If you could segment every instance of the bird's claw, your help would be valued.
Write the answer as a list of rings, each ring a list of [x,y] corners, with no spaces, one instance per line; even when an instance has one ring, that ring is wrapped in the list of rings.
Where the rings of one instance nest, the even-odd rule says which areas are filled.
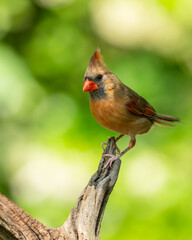
[[[109,166],[112,167],[113,162],[117,160],[117,158],[118,160],[120,156],[119,155],[115,156],[110,154],[105,154],[102,156],[110,156],[110,157],[105,164],[103,168],[103,170],[106,170]]]
[[[119,148],[116,143],[116,140],[115,142],[115,146],[118,154],[122,153],[121,152]],[[103,151],[105,150],[104,146],[109,144],[106,142],[105,142],[101,143],[101,144]],[[109,136],[108,139],[110,138]]]
[[[104,146],[109,144],[106,142],[103,143],[101,143],[102,148],[104,151]],[[109,139],[112,137],[108,136],[108,140]]]
[[[115,155],[109,154],[102,154],[102,157],[113,157]]]
[[[103,142],[105,143],[101,143],[102,148],[104,151],[104,146],[108,144],[109,143]]]
[[[109,154],[102,154],[102,157],[110,157],[105,164],[103,168],[104,171],[108,166],[112,167],[113,162],[119,158],[121,153],[121,152],[117,145],[116,146],[116,142],[118,139],[115,141],[115,147],[118,154],[117,156]],[[108,145],[108,143],[105,143],[105,142],[101,144],[103,151],[104,149],[104,145]],[[108,138],[110,138],[109,136]]]

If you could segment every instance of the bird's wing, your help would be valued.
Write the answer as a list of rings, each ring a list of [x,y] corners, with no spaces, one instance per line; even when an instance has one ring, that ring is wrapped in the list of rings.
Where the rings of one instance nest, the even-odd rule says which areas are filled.
[[[145,99],[138,95],[134,96],[131,96],[129,101],[126,103],[126,107],[127,105],[129,111],[134,114],[140,116],[146,117],[152,119],[154,119],[156,115],[156,111],[154,109]]]

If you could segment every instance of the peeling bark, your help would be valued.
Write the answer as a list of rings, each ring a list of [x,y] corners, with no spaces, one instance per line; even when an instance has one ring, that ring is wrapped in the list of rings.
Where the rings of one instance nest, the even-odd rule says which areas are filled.
[[[117,179],[121,162],[119,159],[113,163],[112,168],[107,168],[104,172],[102,169],[108,157],[102,158],[99,164],[97,172],[93,175],[78,199],[75,208],[71,210],[69,216],[64,225],[58,228],[51,228],[47,227],[24,211],[16,204],[0,193],[0,240],[13,240],[17,239],[24,240],[36,240],[40,239],[53,240],[100,240],[100,232],[101,224],[108,199],[112,191]],[[107,148],[103,151],[106,153],[116,155],[116,147],[115,138],[109,138]]]

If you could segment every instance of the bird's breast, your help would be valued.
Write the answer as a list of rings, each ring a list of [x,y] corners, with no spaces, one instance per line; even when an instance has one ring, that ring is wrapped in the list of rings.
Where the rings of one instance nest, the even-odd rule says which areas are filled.
[[[97,100],[99,101],[90,100],[90,105],[91,111],[95,119],[104,127],[116,132],[129,135],[131,136],[144,133],[148,131],[152,125],[148,119],[141,117],[136,116],[129,112],[126,106],[121,101],[119,102],[113,99],[109,99],[105,100]]]

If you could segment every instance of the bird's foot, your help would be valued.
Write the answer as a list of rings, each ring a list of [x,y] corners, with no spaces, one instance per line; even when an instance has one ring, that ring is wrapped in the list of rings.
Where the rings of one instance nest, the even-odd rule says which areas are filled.
[[[101,144],[103,151],[105,150],[104,146],[109,144],[106,142],[105,142],[101,143]]]
[[[119,155],[121,152],[118,146],[116,144],[115,148],[116,146],[116,150]],[[109,144],[107,143],[103,142],[105,143],[101,143],[102,149],[105,150],[104,146]]]
[[[109,144],[106,142],[103,143],[101,143],[102,148],[104,151],[104,146]],[[112,137],[108,136],[108,140],[109,139]]]
[[[116,143],[120,138],[121,135],[115,139],[115,143],[117,152],[119,155],[121,152],[117,145],[116,144]],[[101,144],[103,151],[105,149],[104,146],[109,144],[106,142],[105,142],[101,143]],[[108,140],[110,138],[112,138],[108,136]],[[123,136],[123,135],[122,134],[122,136]]]
[[[109,154],[102,154],[102,157],[113,157],[115,155]]]
[[[106,170],[109,166],[112,167],[113,162],[120,158],[121,155],[120,154],[116,156],[109,154],[105,154],[102,156],[110,156],[110,157],[105,164],[103,168],[103,170]]]
[[[125,154],[127,152],[134,147],[135,143],[135,138],[132,138],[129,144],[129,146],[123,151],[121,153],[119,149],[119,153],[120,152],[117,156],[109,154],[103,154],[103,157],[107,156],[110,157],[105,164],[103,168],[104,171],[109,165],[111,167],[114,161],[115,161]]]

